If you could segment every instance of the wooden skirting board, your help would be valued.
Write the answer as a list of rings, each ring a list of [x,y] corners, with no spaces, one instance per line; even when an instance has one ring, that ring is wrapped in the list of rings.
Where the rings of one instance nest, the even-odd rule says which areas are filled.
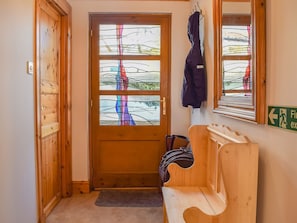
[[[90,185],[89,181],[74,181],[72,182],[73,190],[73,194],[79,194],[90,193]]]

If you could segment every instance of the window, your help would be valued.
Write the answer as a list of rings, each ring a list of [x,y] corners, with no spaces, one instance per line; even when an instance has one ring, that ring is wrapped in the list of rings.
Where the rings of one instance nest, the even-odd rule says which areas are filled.
[[[166,43],[168,28],[163,21],[169,17],[160,15],[155,17],[144,15],[112,15],[101,14],[93,16],[92,31],[95,41],[92,47],[92,81],[93,89],[92,98],[97,98],[98,101],[99,125],[104,126],[141,126],[160,125],[162,114],[166,113],[166,107],[167,87],[165,83],[168,76],[168,58],[168,40]],[[94,81],[97,85],[93,85]]]
[[[214,59],[214,112],[230,117],[242,120],[260,123],[265,123],[266,90],[265,35],[265,1],[249,0],[213,0],[214,2]]]
[[[252,101],[252,88],[253,86],[252,81],[253,81],[250,68],[251,64],[251,35],[250,16],[234,15],[228,16],[223,16],[222,27],[222,77],[223,75],[222,91],[224,96],[242,96],[248,100]]]

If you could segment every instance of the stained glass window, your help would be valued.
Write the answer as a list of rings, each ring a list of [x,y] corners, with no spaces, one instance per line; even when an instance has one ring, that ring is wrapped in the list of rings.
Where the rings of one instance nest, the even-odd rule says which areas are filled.
[[[128,95],[130,96],[122,95],[102,95],[99,100],[100,108],[100,125],[160,125],[160,96],[150,96]]]
[[[99,91],[106,93],[99,95],[99,125],[160,125],[160,95],[151,95],[152,91],[160,93],[160,65],[160,25],[155,25],[99,24],[99,31]],[[115,90],[117,93],[108,93]],[[138,92],[136,94],[130,92]]]
[[[249,55],[250,53],[249,29],[245,26],[223,26],[222,33],[223,39],[222,43],[223,53],[224,56],[231,55]]]
[[[240,60],[234,60],[236,61],[230,60],[225,60],[222,67],[224,76],[223,81],[223,92],[225,92],[225,95],[228,95],[228,91],[232,92],[231,96],[235,96],[245,95],[244,90],[248,88],[251,88],[251,86],[245,86],[243,80],[243,78],[246,74],[246,72],[248,65],[248,61]],[[247,83],[245,84],[249,84],[251,83]],[[239,92],[234,92],[237,91]]]
[[[99,29],[100,41],[100,55],[160,55],[160,25],[121,25],[109,24],[107,25],[100,25]],[[121,50],[119,50],[119,40],[121,44]]]
[[[122,62],[125,70],[127,81],[128,79],[127,86],[127,90],[160,90],[160,60],[124,60]],[[99,86],[100,90],[117,90],[117,85],[121,84],[125,81],[121,75],[119,75],[120,71],[120,60],[100,60],[100,84]],[[124,90],[123,87],[118,89]]]
[[[224,95],[233,96],[247,96],[251,95],[252,85],[252,78],[250,67],[251,54],[250,31],[250,25],[223,25],[222,34],[222,70],[223,80],[222,89]]]

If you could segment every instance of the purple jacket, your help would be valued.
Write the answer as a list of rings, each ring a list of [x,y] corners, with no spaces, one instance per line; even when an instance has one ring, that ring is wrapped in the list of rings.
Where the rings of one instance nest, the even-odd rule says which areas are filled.
[[[185,107],[191,106],[194,108],[200,108],[201,102],[206,100],[206,77],[203,58],[201,54],[199,32],[199,25],[200,13],[196,12],[189,17],[188,26],[188,36],[192,46],[191,47],[190,51],[187,56],[185,64],[184,73],[182,93],[182,105]]]

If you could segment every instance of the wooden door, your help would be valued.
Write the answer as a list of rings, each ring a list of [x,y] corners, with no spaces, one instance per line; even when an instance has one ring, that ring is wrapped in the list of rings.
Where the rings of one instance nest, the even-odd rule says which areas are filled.
[[[64,16],[68,13],[61,14],[63,8],[70,12],[69,7],[64,1],[64,5],[58,9],[56,4],[51,1],[43,0],[36,1],[36,83],[36,120],[37,142],[37,162],[39,207],[40,221],[45,223],[45,218],[60,200],[62,196],[67,196],[71,195],[71,144],[70,142],[71,138],[70,134],[71,130],[70,99],[71,94],[70,89],[70,80],[69,59],[70,55],[69,46],[69,17]]]
[[[126,15],[117,15],[97,14],[90,17],[91,29],[91,76],[90,80],[91,92],[91,162],[92,186],[96,188],[119,187],[154,187],[160,184],[158,169],[161,158],[165,150],[165,137],[169,130],[170,116],[169,80],[170,50],[170,15],[146,15],[140,14]]]
[[[44,211],[46,215],[61,198],[61,136],[60,131],[61,117],[60,110],[61,106],[60,83],[60,49],[61,27],[61,19],[59,14],[48,4],[41,5],[42,10],[40,14],[40,27],[39,31],[40,35],[40,51],[39,57],[41,62],[39,67],[40,87],[40,105],[41,115],[40,119],[41,129],[41,150],[42,192]]]

